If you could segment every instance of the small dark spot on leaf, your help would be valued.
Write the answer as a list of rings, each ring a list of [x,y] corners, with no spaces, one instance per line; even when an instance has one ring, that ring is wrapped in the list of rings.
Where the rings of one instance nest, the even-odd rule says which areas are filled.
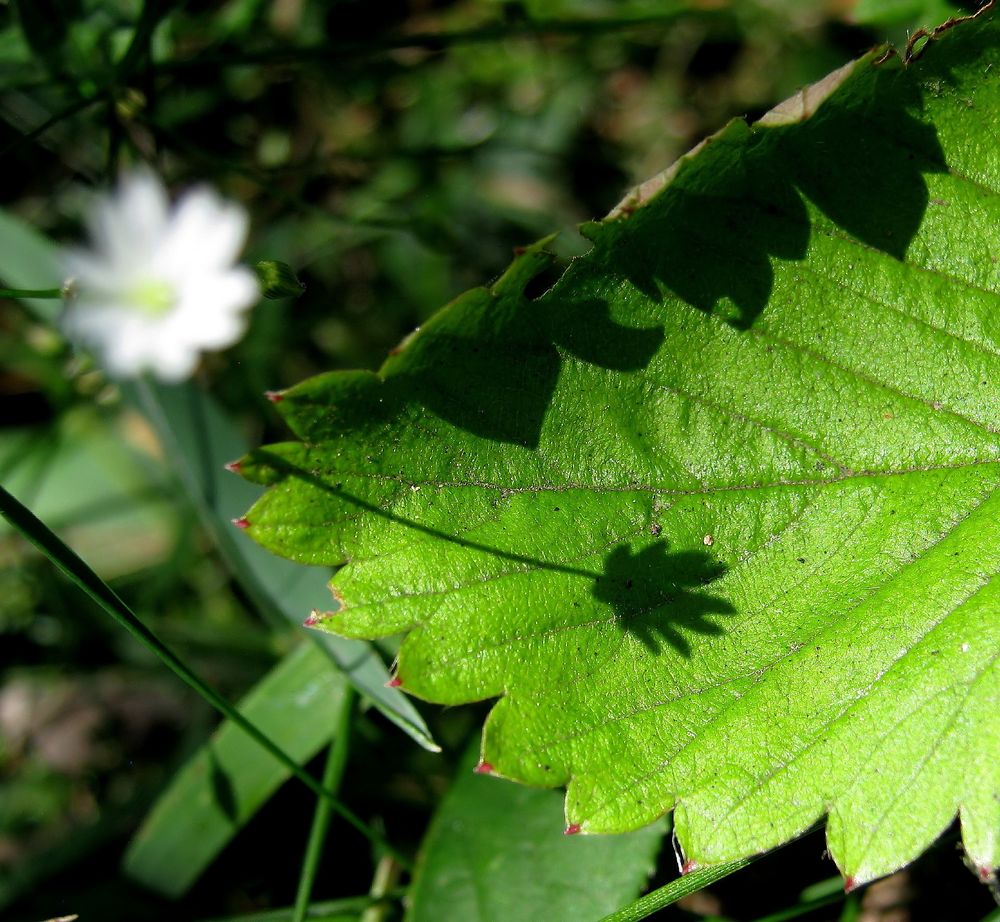
[[[800,557],[796,559],[800,564],[804,564],[807,560],[803,557]]]

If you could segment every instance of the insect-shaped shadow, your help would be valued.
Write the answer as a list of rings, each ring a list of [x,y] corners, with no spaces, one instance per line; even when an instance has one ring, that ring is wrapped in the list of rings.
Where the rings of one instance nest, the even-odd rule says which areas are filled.
[[[727,568],[704,550],[669,552],[666,540],[655,541],[634,552],[628,543],[618,544],[605,557],[603,571],[599,572],[584,566],[546,560],[508,548],[494,546],[435,528],[384,509],[338,485],[331,485],[318,476],[265,449],[259,449],[251,454],[258,461],[265,461],[279,475],[293,477],[385,521],[401,525],[456,547],[487,554],[536,569],[575,576],[593,582],[593,597],[612,606],[620,629],[635,636],[654,654],[662,653],[664,642],[684,656],[691,656],[692,649],[688,634],[721,635],[726,629],[709,616],[732,615],[737,611],[726,599],[709,593],[706,588],[725,574]]]
[[[736,610],[727,600],[704,591],[706,587],[725,573],[725,567],[703,551],[682,551],[668,554],[666,542],[660,541],[649,545],[634,553],[628,545],[618,545],[605,557],[605,573],[595,580],[593,595],[614,608],[620,628],[640,640],[652,654],[660,654],[665,643],[684,656],[691,656],[692,650],[688,634],[721,635],[725,628],[709,616],[732,615]]]

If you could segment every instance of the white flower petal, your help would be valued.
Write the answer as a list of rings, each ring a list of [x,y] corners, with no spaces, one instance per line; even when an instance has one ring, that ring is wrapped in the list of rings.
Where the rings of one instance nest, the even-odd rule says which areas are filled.
[[[248,230],[248,219],[245,211],[237,205],[225,202],[211,189],[201,187],[189,191],[179,201],[171,218],[170,227],[156,258],[156,269],[169,277],[179,278],[200,272],[225,269],[235,261],[244,244]]]
[[[88,216],[87,224],[98,255],[123,272],[137,263],[147,264],[160,247],[162,239],[168,228],[168,213],[169,203],[165,189],[153,173],[145,169],[123,174],[114,196],[101,198],[93,206]]]
[[[239,268],[191,281],[184,289],[175,317],[178,326],[183,325],[188,341],[203,349],[220,349],[230,345],[240,338],[247,325],[245,313],[259,299],[259,290],[256,278],[249,269]]]
[[[178,382],[190,377],[197,365],[200,357],[198,351],[188,348],[184,344],[173,342],[165,349],[161,348],[151,357],[150,368],[160,380],[171,382]]]
[[[155,175],[145,170],[123,176],[116,192],[95,202],[88,219],[93,249],[66,249],[61,258],[72,292],[60,324],[69,338],[94,350],[110,375],[129,378],[148,370],[164,380],[177,381],[191,375],[203,350],[224,348],[239,339],[247,325],[246,311],[260,298],[256,277],[248,268],[234,265],[248,230],[246,211],[205,188],[190,191],[171,213],[165,189]]]

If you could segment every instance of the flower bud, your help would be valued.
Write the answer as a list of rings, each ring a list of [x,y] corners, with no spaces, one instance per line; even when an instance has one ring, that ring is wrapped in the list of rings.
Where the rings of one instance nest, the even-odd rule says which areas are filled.
[[[268,299],[276,299],[299,296],[304,290],[305,286],[296,276],[293,270],[284,262],[269,260],[257,262],[254,268],[258,277],[263,296]]]

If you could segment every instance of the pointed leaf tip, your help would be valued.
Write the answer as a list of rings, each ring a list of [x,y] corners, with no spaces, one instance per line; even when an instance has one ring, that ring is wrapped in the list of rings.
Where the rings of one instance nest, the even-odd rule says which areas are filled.
[[[231,520],[233,525],[242,530],[247,530],[250,526],[250,521],[245,517],[239,517]]]
[[[492,774],[494,770],[493,764],[485,761],[481,761],[474,768],[475,773],[480,774]]]
[[[581,824],[578,823],[568,824],[564,831],[564,835],[570,836],[579,834],[581,832],[582,828]]]
[[[241,464],[240,460],[235,460],[224,465],[225,470],[234,473],[239,473],[241,470]]]
[[[852,876],[848,876],[844,878],[844,890],[845,894],[848,894],[855,890],[858,886],[854,877]]]
[[[276,404],[281,402],[284,398],[284,393],[280,391],[266,391],[264,395],[268,401]]]
[[[396,688],[402,686],[402,680],[398,676],[394,676],[384,684],[387,687],[392,688]]]

